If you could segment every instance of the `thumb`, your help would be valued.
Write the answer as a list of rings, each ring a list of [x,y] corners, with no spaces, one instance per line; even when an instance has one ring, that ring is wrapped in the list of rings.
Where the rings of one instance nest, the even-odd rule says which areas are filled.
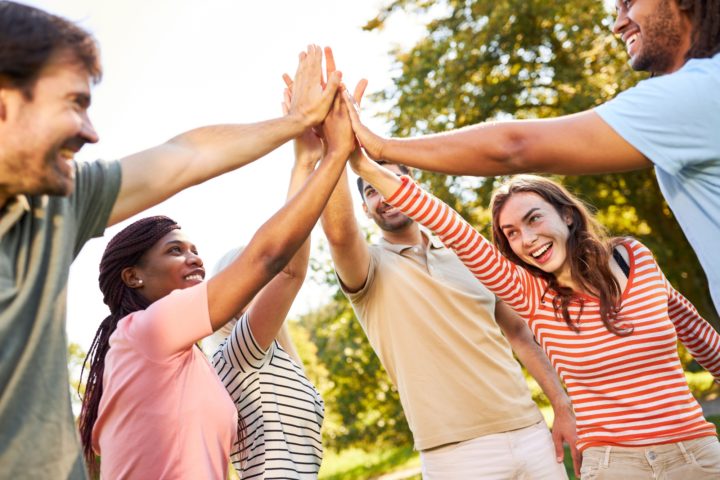
[[[361,79],[356,86],[353,95],[355,102],[360,105],[366,88],[368,84],[368,79]]]

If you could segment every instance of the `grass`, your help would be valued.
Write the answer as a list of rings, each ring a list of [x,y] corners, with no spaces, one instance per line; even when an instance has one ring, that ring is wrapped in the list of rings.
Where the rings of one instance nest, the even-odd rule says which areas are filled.
[[[409,446],[396,448],[369,452],[358,449],[350,449],[337,452],[326,450],[319,475],[319,479],[326,480],[362,480],[374,478],[382,474],[419,467],[420,461],[418,453]],[[419,475],[411,478],[420,479]]]

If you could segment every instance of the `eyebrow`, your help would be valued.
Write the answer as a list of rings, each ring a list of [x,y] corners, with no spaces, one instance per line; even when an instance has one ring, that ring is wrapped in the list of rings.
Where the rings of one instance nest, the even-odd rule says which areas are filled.
[[[531,208],[522,218],[521,221],[524,222],[536,211],[540,210],[541,209],[537,207],[533,207],[535,208]],[[513,225],[511,224],[508,224],[501,226],[501,230],[505,230],[504,229],[513,227]]]

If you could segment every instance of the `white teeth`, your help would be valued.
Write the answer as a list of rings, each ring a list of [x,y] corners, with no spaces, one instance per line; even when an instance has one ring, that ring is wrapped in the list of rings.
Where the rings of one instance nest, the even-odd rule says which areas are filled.
[[[552,243],[547,244],[536,251],[531,253],[532,258],[538,258],[543,254],[550,248],[551,244]]]
[[[637,41],[638,35],[639,34],[635,33],[628,37],[626,41],[627,46],[629,47]]]
[[[184,276],[185,280],[195,280],[202,281],[203,279],[201,275],[197,274],[193,274],[185,277]]]

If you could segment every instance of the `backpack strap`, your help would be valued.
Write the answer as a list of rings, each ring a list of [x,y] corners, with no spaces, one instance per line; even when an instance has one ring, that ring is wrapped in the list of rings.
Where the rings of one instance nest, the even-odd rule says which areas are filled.
[[[616,246],[613,250],[613,257],[618,264],[625,275],[628,279],[630,271],[630,267],[620,252],[618,250]]]

